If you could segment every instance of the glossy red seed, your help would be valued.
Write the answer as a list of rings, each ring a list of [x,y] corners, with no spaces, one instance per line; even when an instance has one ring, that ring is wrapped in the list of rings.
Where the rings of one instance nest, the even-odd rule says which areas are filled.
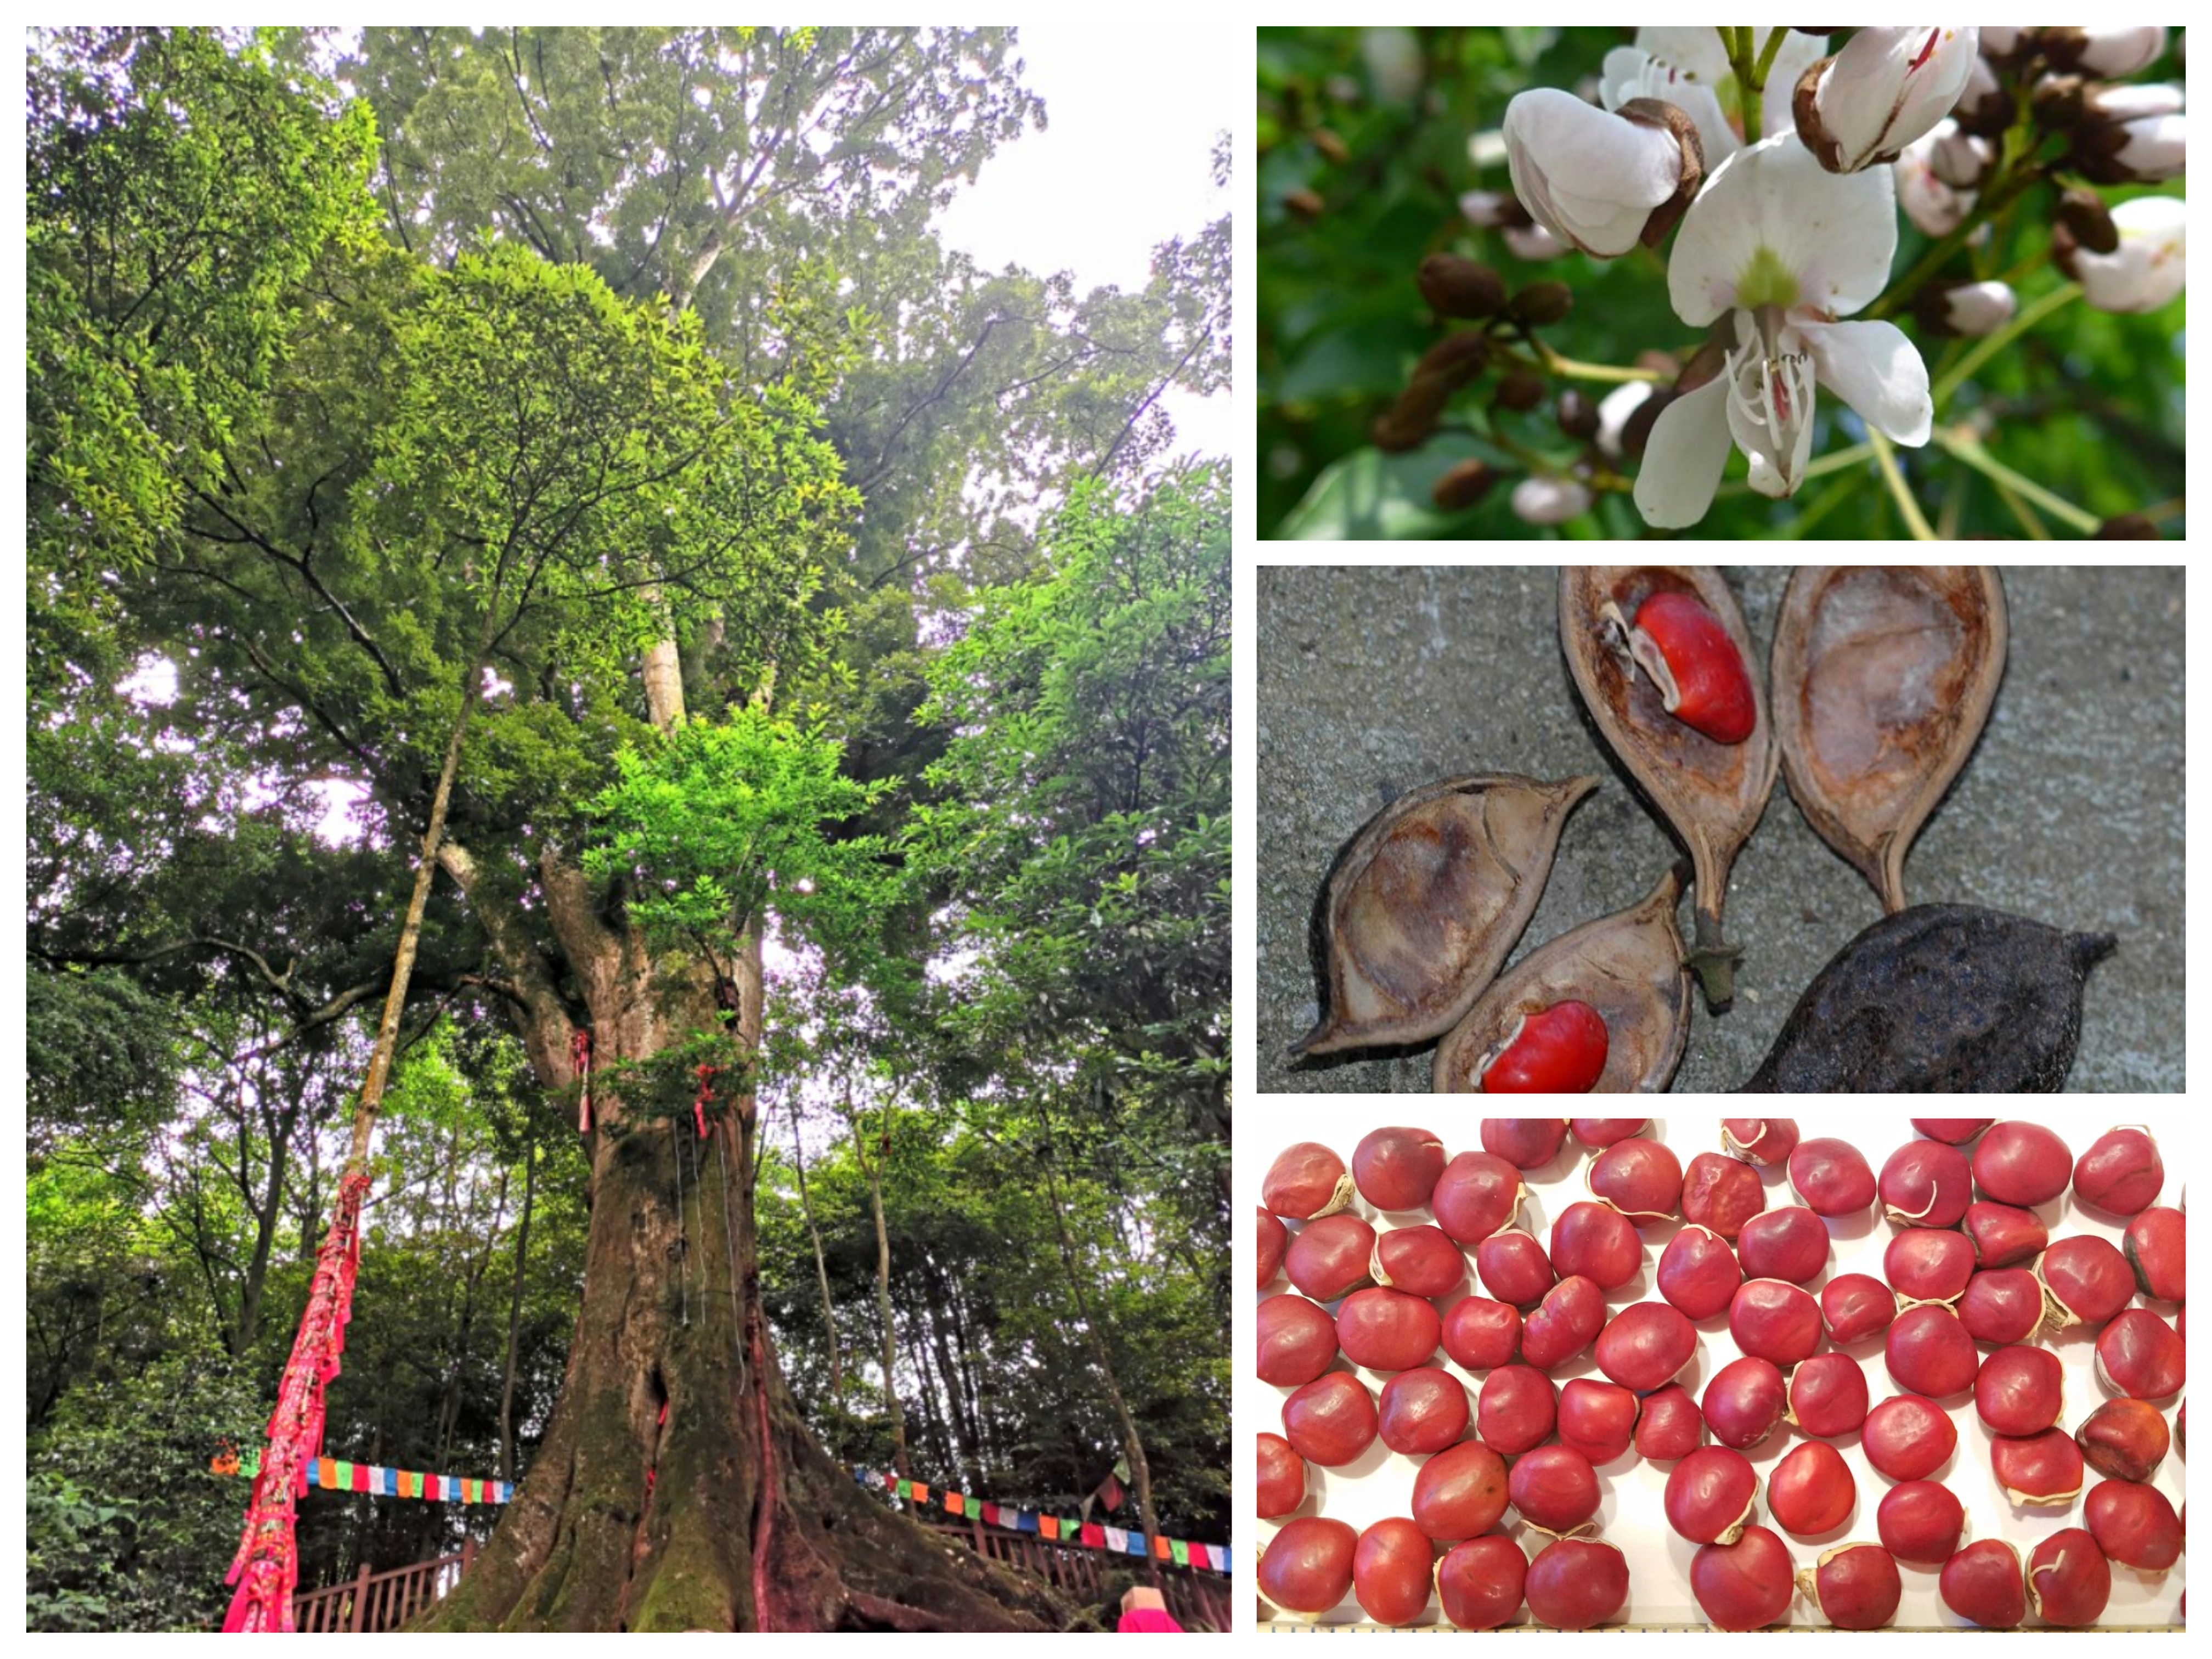
[[[2099,1378],[2117,1393],[2154,1402],[2166,1400],[2181,1391],[2185,1383],[2185,1346],[2180,1336],[2153,1311],[2134,1308],[2120,1314],[2100,1334],[2095,1345],[2094,1370]]]
[[[2047,1127],[2015,1121],[1996,1123],[1982,1138],[1972,1156],[1972,1167],[1977,1188],[1984,1198],[2026,1208],[2057,1199],[2067,1188],[2074,1158],[2062,1139]]]
[[[2083,1460],[2077,1444],[2063,1430],[2055,1427],[2026,1437],[1994,1436],[1990,1449],[1991,1468],[1998,1483],[2012,1503],[2055,1508],[2069,1504],[2080,1491],[2083,1481]]]
[[[1440,1229],[1426,1224],[1378,1232],[1370,1272],[1377,1283],[1425,1297],[1443,1295],[1456,1288],[1462,1279],[1467,1264],[1460,1248]]]
[[[1608,1322],[1595,1340],[1596,1364],[1608,1378],[1639,1394],[1651,1391],[1671,1381],[1690,1361],[1697,1348],[1698,1334],[1686,1316],[1667,1304],[1644,1302],[1626,1308]]]
[[[1733,1250],[1720,1236],[1701,1226],[1691,1225],[1681,1229],[1662,1252],[1656,1276],[1656,1286],[1667,1301],[1692,1320],[1709,1319],[1726,1310],[1742,1281],[1742,1273]],[[1881,1297],[1885,1310],[1893,1305],[1886,1290]]]
[[[1681,1166],[1673,1152],[1661,1142],[1634,1136],[1606,1149],[1594,1158],[1586,1175],[1586,1184],[1592,1195],[1633,1220],[1648,1222],[1672,1218],[1679,1209],[1682,1182]]]
[[[1813,1600],[1832,1625],[1839,1629],[1864,1631],[1881,1628],[1893,1619],[1901,1599],[1902,1582],[1893,1557],[1887,1549],[1871,1544],[1844,1543],[1821,1553],[1808,1575],[1800,1575],[1801,1584],[1809,1576]]]
[[[1522,1356],[1527,1365],[1547,1372],[1582,1352],[1601,1330],[1606,1316],[1605,1301],[1596,1285],[1586,1277],[1574,1276],[1563,1279],[1526,1318],[1522,1333]]]
[[[1257,1374],[1261,1380],[1277,1386],[1296,1388],[1318,1378],[1337,1358],[1336,1328],[1326,1311],[1303,1297],[1282,1293],[1261,1301],[1256,1314]]]
[[[1841,1218],[1855,1216],[1872,1204],[1876,1195],[1876,1179],[1863,1154],[1847,1142],[1829,1137],[1800,1142],[1788,1158],[1789,1184],[1807,1206],[1821,1217]]]
[[[1377,1436],[1390,1450],[1409,1455],[1424,1455],[1442,1450],[1461,1440],[1470,1421],[1470,1407],[1465,1387],[1456,1377],[1439,1367],[1421,1367],[1400,1373],[1385,1384],[1380,1396]]]
[[[1799,1138],[1797,1124],[1792,1120],[1722,1120],[1722,1150],[1755,1164],[1769,1165],[1782,1163],[1795,1147]]]
[[[1449,1550],[1437,1566],[1436,1582],[1438,1601],[1445,1618],[1460,1630],[1490,1631],[1512,1621],[1522,1605],[1528,1561],[1519,1545],[1504,1536],[1492,1535],[1471,1539]]]
[[[2124,1480],[2106,1480],[2090,1489],[2085,1504],[2084,1519],[2100,1547],[2109,1559],[2142,1571],[2160,1571],[2172,1566],[2182,1551],[2182,1528],[2171,1502],[2154,1486]]]
[[[2164,1173],[2162,1161],[2152,1137],[2137,1127],[2113,1128],[2097,1139],[2075,1163],[2072,1175],[2075,1198],[2109,1213],[2131,1217],[2156,1201],[2163,1187]]]
[[[1957,1433],[1951,1418],[1928,1401],[1912,1395],[1887,1398],[1871,1408],[1862,1431],[1862,1447],[1870,1464],[1880,1473],[1894,1480],[1911,1480],[1932,1476],[1948,1462],[1956,1449]]]
[[[1650,1120],[1615,1120],[1572,1119],[1570,1127],[1577,1141],[1587,1149],[1600,1150],[1641,1133]]]
[[[2133,1272],[2122,1253],[2101,1237],[2086,1235],[2059,1239],[2036,1260],[2033,1271],[2046,1291],[2054,1322],[2061,1326],[2083,1322],[2094,1328],[2102,1326],[2132,1300],[2136,1289]]]
[[[1497,1522],[1507,1506],[1509,1477],[1506,1464],[1498,1452],[1481,1441],[1468,1439],[1430,1457],[1416,1473],[1412,1496],[1412,1515],[1417,1525],[1432,1540],[1447,1540],[1475,1537]]]
[[[2122,1480],[2148,1481],[2160,1465],[2171,1447],[2170,1433],[2158,1409],[2142,1401],[2124,1397],[2103,1401],[2075,1431],[2075,1437],[2087,1465],[2100,1474]]]
[[[1600,1486],[1589,1457],[1567,1444],[1536,1448],[1515,1460],[1509,1474],[1509,1502],[1525,1521],[1555,1534],[1568,1531],[1596,1515],[1601,1501]]]
[[[1649,1462],[1673,1462],[1688,1455],[1704,1443],[1705,1422],[1695,1401],[1687,1389],[1677,1382],[1654,1392],[1643,1400],[1633,1441],[1638,1454]]]
[[[1354,1552],[1353,1590],[1360,1606],[1377,1625],[1400,1628],[1413,1623],[1426,1608],[1431,1595],[1434,1555],[1430,1541],[1409,1518],[1391,1517],[1375,1522],[1360,1535]]]
[[[1964,1291],[1976,1268],[1972,1244],[1959,1232],[1925,1228],[1909,1228],[1894,1236],[1884,1251],[1884,1273],[1893,1289],[1905,1300],[1954,1302]]]
[[[1954,1146],[1963,1145],[1986,1129],[1996,1120],[1911,1120],[1915,1129],[1933,1139]]]
[[[1737,1347],[1746,1356],[1767,1360],[1778,1366],[1791,1366],[1811,1356],[1819,1346],[1822,1328],[1819,1303],[1801,1287],[1774,1279],[1748,1279],[1731,1301],[1728,1326]]]
[[[1903,1225],[1943,1229],[1958,1225],[1972,1198],[1972,1169],[1966,1155],[1939,1141],[1925,1140],[1909,1143],[1889,1156],[1878,1176],[1878,1193],[1888,1218]]]
[[[2030,1260],[2045,1248],[2049,1240],[2045,1228],[2030,1212],[2008,1205],[1979,1201],[1969,1206],[1961,1227],[1975,1248],[1978,1265],[1984,1268],[2003,1267]]]
[[[1715,1439],[1723,1446],[1741,1450],[1752,1449],[1765,1440],[1783,1421],[1787,1403],[1784,1375],[1773,1363],[1762,1358],[1746,1357],[1722,1367],[1706,1386],[1700,1403],[1705,1419]]]
[[[1972,1388],[1980,1361],[1972,1339],[1951,1308],[1939,1304],[1926,1304],[1906,1309],[1889,1328],[1885,1342],[1885,1360],[1891,1376],[1905,1389],[1934,1399],[1947,1398]]]
[[[2028,1560],[2027,1575],[2030,1599],[2038,1613],[2049,1623],[2066,1628],[2093,1625],[2106,1609],[2111,1593],[2111,1570],[2093,1534],[2081,1528],[2068,1528],[2047,1538],[2035,1547]]]
[[[2013,1629],[2023,1622],[2027,1610],[2024,1564],[2016,1547],[2002,1540],[1987,1540],[1966,1545],[1944,1564],[1938,1583],[1944,1603],[1952,1612],[1984,1629]]]
[[[1662,1504],[1669,1525],[1682,1537],[1694,1543],[1734,1543],[1754,1514],[1759,1480],[1751,1462],[1738,1451],[1723,1446],[1701,1447],[1685,1455],[1668,1476]]]
[[[1815,1356],[1797,1365],[1787,1378],[1789,1419],[1804,1433],[1821,1439],[1852,1433],[1863,1426],[1869,1407],[1869,1391],[1863,1370],[1856,1360],[1846,1355],[1833,1353]]]
[[[1698,1549],[1692,1561],[1691,1581],[1693,1595],[1710,1621],[1718,1629],[1737,1632],[1756,1630],[1780,1621],[1787,1615],[1795,1585],[1789,1549],[1775,1534],[1764,1527],[1750,1526],[1734,1544],[1708,1544]]]
[[[1725,1239],[1736,1239],[1747,1222],[1759,1213],[1765,1204],[1764,1187],[1753,1170],[1741,1161],[1717,1153],[1703,1152],[1693,1158],[1685,1174],[1680,1200],[1685,1220],[1709,1228]]]
[[[1557,1397],[1549,1378],[1526,1364],[1503,1366],[1491,1373],[1480,1388],[1477,1412],[1478,1431],[1483,1443],[1505,1456],[1516,1456],[1534,1448],[1550,1437],[1556,1425]]]
[[[1480,1135],[1484,1149],[1505,1159],[1524,1171],[1538,1170],[1549,1164],[1557,1155],[1567,1133],[1566,1119],[1504,1120],[1483,1119],[1480,1122]],[[1560,1005],[1583,1007],[1585,1004]]]
[[[1307,1489],[1304,1462],[1285,1439],[1275,1434],[1263,1432],[1257,1435],[1258,1516],[1264,1520],[1287,1516],[1304,1504]]]
[[[1524,1586],[1528,1608],[1540,1621],[1558,1630],[1579,1631],[1595,1627],[1617,1614],[1628,1600],[1629,1574],[1624,1553],[1616,1547],[1600,1540],[1561,1539],[1550,1544],[1532,1561]]]
[[[1965,1525],[1965,1511],[1957,1496],[1940,1482],[1923,1480],[1903,1483],[1892,1488],[1881,1499],[1877,1509],[1877,1526],[1883,1545],[1899,1559],[1917,1564],[1942,1565],[1956,1552]]]
[[[1634,616],[1630,639],[1632,653],[1659,688],[1666,712],[1712,741],[1725,745],[1741,744],[1750,737],[1757,720],[1757,706],[1749,674],[1735,642],[1714,613],[1690,593],[1665,591],[1647,597]]]
[[[1975,1273],[1957,1305],[1961,1322],[1976,1341],[2001,1345],[2027,1341],[2044,1322],[2045,1303],[2042,1285],[2028,1268],[2011,1267]]]
[[[1285,1402],[1282,1415],[1285,1437],[1303,1459],[1325,1468],[1337,1468],[1355,1461],[1376,1438],[1377,1416],[1374,1398],[1359,1381],[1345,1371],[1327,1372],[1292,1394]]]
[[[1480,1075],[1480,1092],[1581,1093],[1589,1091],[1603,1074],[1610,1041],[1602,1015],[1588,1003],[1571,999],[1522,1015],[1503,1049]]]
[[[1280,1273],[1289,1240],[1288,1231],[1281,1219],[1262,1206],[1255,1206],[1257,1219],[1257,1290],[1266,1290]]]
[[[1486,1152],[1462,1152],[1449,1162],[1435,1183],[1430,1201],[1437,1224],[1456,1242],[1472,1245],[1504,1229],[1515,1218],[1526,1190],[1519,1171],[1506,1161]]]
[[[1519,1351],[1522,1321],[1517,1310],[1490,1298],[1469,1296],[1455,1302],[1443,1318],[1441,1338],[1444,1351],[1454,1363],[1469,1370],[1484,1371],[1510,1363]]]
[[[1553,1224],[1548,1253],[1555,1271],[1564,1279],[1578,1275],[1589,1279],[1602,1291],[1616,1290],[1633,1278],[1642,1265],[1643,1247],[1633,1224],[1615,1210],[1599,1203],[1585,1200],[1568,1205]]]
[[[1753,1216],[1743,1226],[1737,1242],[1738,1254],[1747,1279],[1773,1279],[1804,1285],[1820,1275],[1826,1266],[1830,1242],[1826,1224],[1809,1209],[1797,1206],[1786,1206]]]
[[[1351,1170],[1358,1193],[1380,1211],[1407,1211],[1426,1207],[1447,1161],[1443,1144],[1431,1130],[1407,1127],[1387,1127],[1364,1135],[1355,1149]]]
[[[1270,1212],[1287,1219],[1304,1221],[1341,1210],[1350,1200],[1353,1188],[1341,1158],[1329,1148],[1309,1141],[1291,1146],[1275,1158],[1262,1182],[1261,1202]]]
[[[1334,1302],[1370,1282],[1370,1271],[1376,1239],[1373,1227],[1354,1214],[1341,1212],[1308,1223],[1290,1244],[1285,1258],[1285,1268],[1294,1287],[1317,1302]]]
[[[1484,1288],[1494,1297],[1525,1310],[1537,1304],[1556,1280],[1553,1267],[1541,1245],[1530,1234],[1510,1229],[1477,1244],[1474,1252],[1475,1272]]]
[[[2131,1221],[2124,1237],[2123,1249],[2142,1294],[2152,1300],[2179,1302],[2185,1300],[2185,1217],[2179,1209],[2155,1207],[2144,1210]]]
[[[1269,1540],[1258,1565],[1259,1592],[1279,1609],[1316,1615],[1334,1609],[1351,1590],[1357,1537],[1351,1527],[1334,1518],[1315,1516],[1291,1520]]]
[[[2014,1344],[1998,1350],[1984,1361],[1973,1387],[1978,1413],[1994,1434],[2027,1437],[2056,1425],[2062,1409],[2064,1376],[2063,1363],[2050,1350]]]
[[[1819,1297],[1823,1320],[1832,1340],[1842,1346],[1883,1332],[1894,1318],[1896,1306],[1893,1291],[1880,1280],[1865,1274],[1843,1274],[1832,1279],[1822,1289]],[[2040,1308],[2040,1289],[2037,1287],[2037,1303]]]
[[[1336,1322],[1338,1346],[1353,1364],[1379,1371],[1400,1371],[1427,1364],[1438,1350],[1441,1338],[1441,1319],[1429,1302],[1399,1291],[1374,1287],[1352,1292],[1340,1306]]]
[[[1848,1521],[1856,1502],[1856,1484],[1848,1466],[1832,1446],[1818,1440],[1801,1443],[1784,1455],[1770,1474],[1767,1492],[1768,1508],[1777,1524],[1793,1534],[1802,1537],[1830,1531]]]
[[[1576,1378],[1561,1386],[1557,1406],[1557,1432],[1563,1445],[1575,1449],[1594,1463],[1608,1463],[1627,1454],[1639,1412],[1637,1396],[1627,1388],[1589,1378]]]

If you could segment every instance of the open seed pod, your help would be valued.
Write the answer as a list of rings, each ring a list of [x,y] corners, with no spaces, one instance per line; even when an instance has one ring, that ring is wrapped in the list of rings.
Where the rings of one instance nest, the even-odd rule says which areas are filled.
[[[1598,783],[1588,776],[1548,784],[1508,775],[1470,775],[1407,793],[1377,814],[1339,853],[1316,903],[1310,940],[1321,1009],[1321,1021],[1292,1050],[1297,1057],[1428,1042],[1450,1030],[1492,980],[1541,897],[1565,817]]]
[[[1771,684],[1775,729],[1791,794],[1816,832],[1870,881],[1890,915],[1905,908],[1902,868],[1913,840],[1962,768],[1983,729],[2004,671],[2008,632],[2006,601],[1998,572],[1990,567],[1806,567],[1797,568],[1787,589],[1774,640]]]
[[[2088,969],[2114,947],[2112,935],[2069,934],[2023,918],[1971,906],[1917,906],[1869,927],[1821,969],[1790,1014],[1769,1054],[1741,1092],[2056,1092],[2063,1088],[2078,1045],[2082,988]]]
[[[1520,1062],[1524,1036],[1543,1033],[1547,1012],[1570,1003],[1581,1004],[1602,1022],[1601,1060],[1586,1089],[1601,1093],[1664,1091],[1684,1051],[1689,1019],[1689,974],[1674,916],[1680,891],[1680,877],[1671,870],[1646,898],[1627,909],[1584,925],[1531,952],[1486,993],[1437,1048],[1433,1085],[1438,1092],[1482,1092],[1486,1075]],[[1587,1055],[1566,1055],[1569,1064]]]
[[[1697,949],[1691,960],[1716,1012],[1733,1002],[1732,951],[1723,939],[1722,919],[1729,868],[1765,810],[1778,762],[1766,702],[1740,608],[1718,569],[1708,567],[1567,567],[1560,574],[1561,645],[1579,693],[1601,732],[1692,856],[1695,887]]]

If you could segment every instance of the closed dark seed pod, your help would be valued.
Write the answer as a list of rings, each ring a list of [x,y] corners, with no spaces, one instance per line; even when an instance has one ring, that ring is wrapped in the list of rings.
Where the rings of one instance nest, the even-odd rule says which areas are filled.
[[[1598,432],[1600,422],[1596,406],[1588,396],[1577,389],[1571,388],[1561,393],[1558,402],[1557,416],[1562,432],[1571,437],[1585,441],[1594,438]]]
[[[1486,463],[1478,459],[1460,463],[1437,482],[1431,493],[1436,505],[1445,512],[1466,511],[1479,504],[1498,480],[1498,473]]]
[[[2147,517],[2130,514],[2107,520],[2100,526],[2093,539],[2162,539],[2156,527]]]
[[[2112,934],[2070,934],[2027,919],[1971,906],[1917,906],[1867,928],[1822,969],[1786,1021],[1776,1042],[1743,1092],[2055,1092],[2063,1087],[2078,1045],[2081,994],[2087,971],[2114,948]]]
[[[1508,294],[1503,278],[1492,269],[1460,256],[1441,252],[1429,256],[1422,264],[1416,279],[1424,298],[1438,316],[1467,320],[1485,320],[1504,309]]]
[[[1660,415],[1674,398],[1675,394],[1663,387],[1655,387],[1651,394],[1634,409],[1624,424],[1621,442],[1623,452],[1629,458],[1640,459],[1644,452],[1651,432]]]
[[[1509,410],[1522,412],[1534,409],[1542,399],[1547,386],[1543,377],[1533,371],[1523,368],[1515,368],[1501,379],[1495,395],[1497,404]]]
[[[1563,282],[1546,280],[1527,285],[1513,296],[1510,313],[1516,320],[1532,327],[1546,326],[1563,320],[1573,308],[1573,293]]]
[[[2081,246],[2100,254],[2108,255],[2117,252],[2119,243],[2118,232],[2102,196],[2092,190],[2079,187],[2068,190],[2060,198],[2057,217]]]

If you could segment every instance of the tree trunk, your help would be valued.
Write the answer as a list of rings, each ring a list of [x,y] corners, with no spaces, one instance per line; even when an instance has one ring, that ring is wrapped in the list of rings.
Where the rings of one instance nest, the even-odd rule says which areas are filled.
[[[882,1198],[880,1159],[870,1160],[864,1151],[864,1136],[858,1119],[848,1109],[848,1117],[853,1127],[855,1145],[868,1182],[873,1224],[878,1245],[877,1299],[881,1336],[881,1356],[884,1392],[890,1423],[895,1467],[900,1477],[910,1475],[905,1418],[896,1380],[896,1339],[894,1311],[890,1291],[890,1253]]]
[[[836,1324],[823,1240],[811,1206],[808,1190],[802,1131],[796,1091],[792,1097],[791,1115],[793,1123],[794,1162],[803,1216],[811,1241],[816,1265],[830,1375],[831,1396],[836,1420],[842,1425],[845,1416],[844,1385],[841,1342]]]
[[[519,1362],[519,1336],[526,1278],[526,1258],[534,1202],[534,1176],[538,1148],[533,1139],[526,1152],[526,1181],[517,1236],[502,1382],[499,1451],[499,1479],[510,1482],[514,1478],[514,1406]]]

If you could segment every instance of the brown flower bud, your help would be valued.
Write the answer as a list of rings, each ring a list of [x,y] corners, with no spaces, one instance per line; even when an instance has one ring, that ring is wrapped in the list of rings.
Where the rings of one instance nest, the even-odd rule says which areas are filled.
[[[1429,349],[1416,366],[1413,383],[1436,382],[1443,386],[1448,393],[1462,388],[1481,374],[1489,364],[1490,347],[1487,338],[1480,332],[1469,331],[1450,334]]]
[[[1326,204],[1319,193],[1310,189],[1300,189],[1290,192],[1284,199],[1284,205],[1292,215],[1310,222],[1318,219],[1325,212]]]
[[[1578,389],[1570,388],[1561,392],[1558,401],[1557,419],[1562,432],[1569,437],[1586,441],[1595,437],[1599,428],[1599,416],[1596,406],[1593,400]]]
[[[1449,513],[1464,512],[1478,505],[1498,481],[1498,474],[1489,464],[1476,458],[1458,464],[1437,482],[1432,491],[1433,501],[1440,510]]]
[[[1332,164],[1341,165],[1349,160],[1349,151],[1341,137],[1327,127],[1317,127],[1308,135],[1316,149]]]
[[[2119,237],[2107,205],[2099,193],[2083,187],[2066,190],[2060,198],[2057,216],[2058,223],[2063,226],[2079,246],[2099,254],[2112,254],[2118,249]]]
[[[2081,118],[2087,86],[2080,76],[2048,74],[2037,80],[2032,96],[2033,115],[2038,125],[2050,131],[2062,131],[2072,128]]]
[[[1568,315],[1573,306],[1573,294],[1565,283],[1550,279],[1528,284],[1513,296],[1510,308],[1510,316],[1526,326],[1539,327],[1558,323]]]
[[[1416,277],[1421,294],[1432,310],[1443,318],[1476,320],[1490,318],[1504,308],[1508,296],[1504,280],[1490,267],[1452,253],[1436,253],[1425,258]]]
[[[1495,402],[1502,408],[1519,412],[1533,410],[1542,401],[1547,385],[1542,376],[1529,368],[1516,367],[1502,378],[1495,395]]]
[[[1673,135],[1680,149],[1680,182],[1675,195],[1652,211],[1640,236],[1646,247],[1656,247],[1675,227],[1699,191],[1705,174],[1702,140],[1693,119],[1680,106],[1657,100],[1639,98],[1624,103],[1616,113],[1638,125],[1664,131]]]
[[[2092,539],[2162,539],[2156,528],[2148,519],[2140,515],[2129,514],[2104,522]]]

